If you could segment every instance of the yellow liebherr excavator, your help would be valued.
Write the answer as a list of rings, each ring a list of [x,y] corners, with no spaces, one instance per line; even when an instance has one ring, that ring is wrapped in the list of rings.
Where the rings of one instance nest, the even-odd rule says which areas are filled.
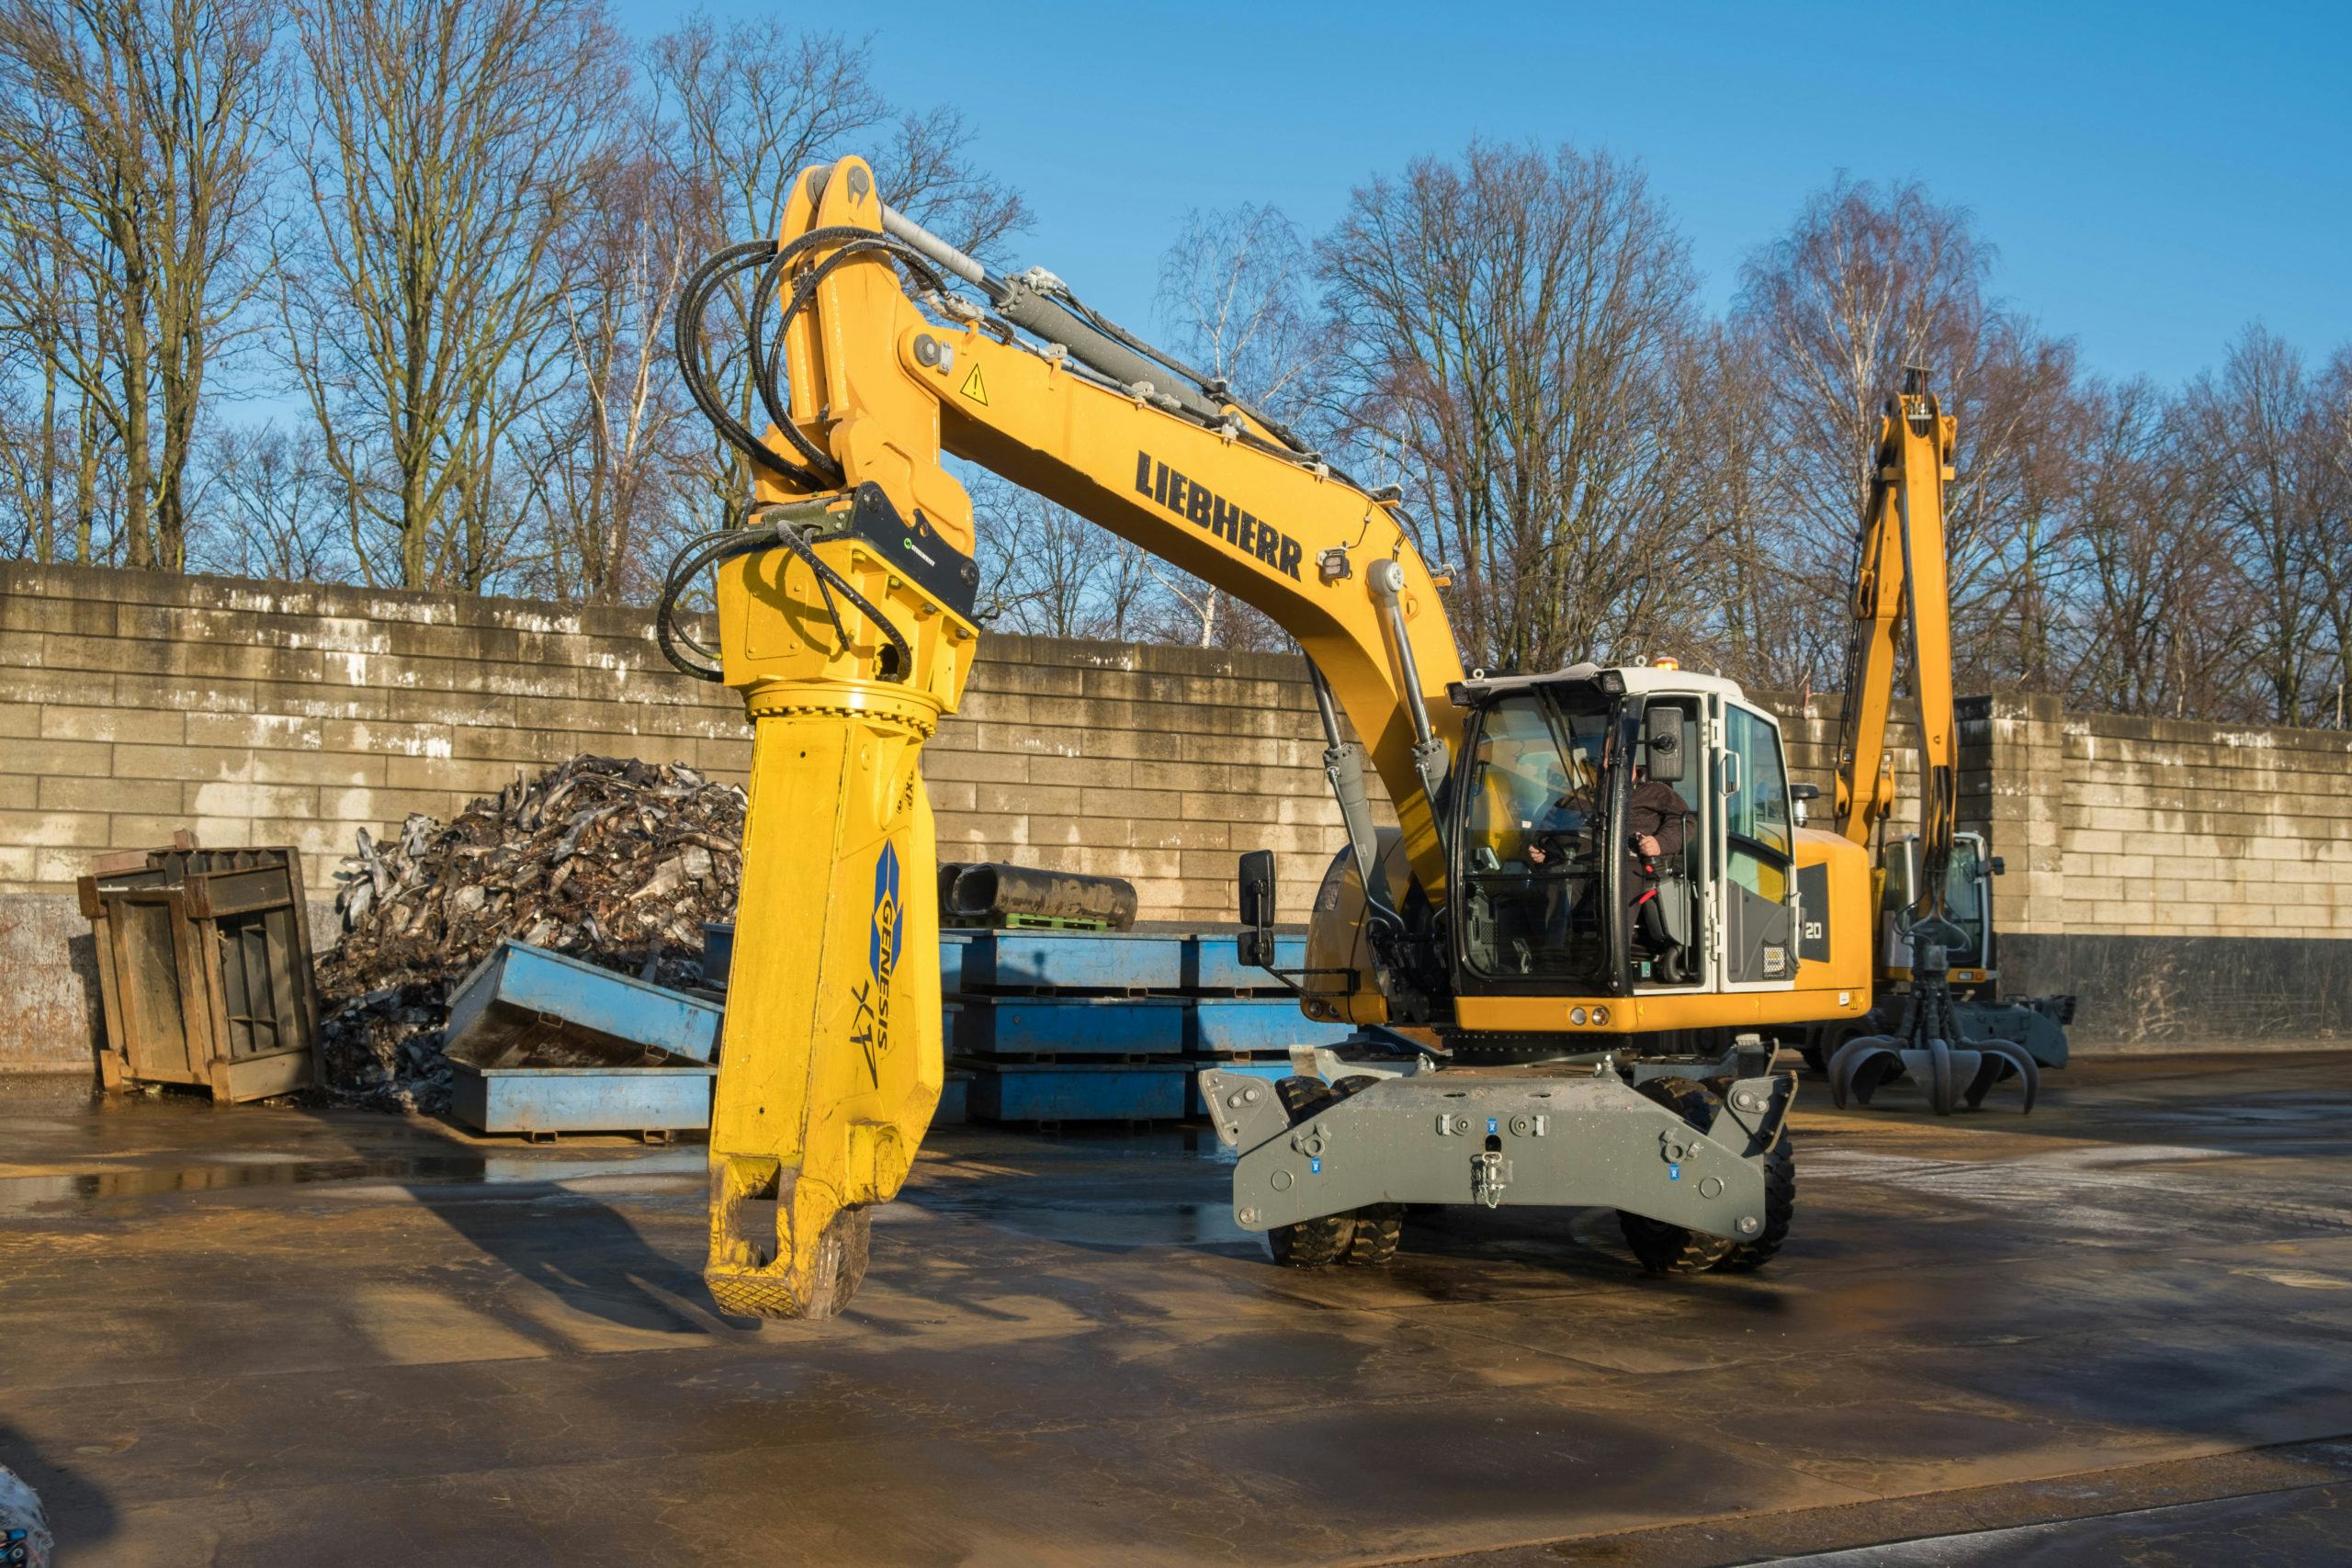
[[[1501,676],[1467,671],[1395,491],[1361,488],[1242,399],[1094,315],[1049,273],[998,276],[882,204],[868,165],[851,157],[797,179],[776,239],[722,251],[690,280],[679,314],[679,360],[704,414],[754,463],[758,492],[743,524],[694,541],[673,565],[658,624],[673,660],[742,692],[754,733],[741,889],[713,1127],[708,1283],[723,1309],[759,1316],[829,1316],[851,1297],[865,1269],[869,1210],[904,1182],[943,1083],[933,826],[919,765],[922,744],[960,699],[976,646],[973,509],[942,457],[953,453],[1056,502],[1268,614],[1307,655],[1348,842],[1314,898],[1306,970],[1290,976],[1307,1011],[1361,1026],[1319,1074],[1274,1085],[1211,1069],[1201,1079],[1219,1135],[1237,1149],[1234,1213],[1287,1263],[1378,1262],[1394,1251],[1403,1204],[1503,1201],[1616,1208],[1632,1248],[1653,1269],[1756,1267],[1778,1250],[1793,1206],[1793,1158],[1784,1131],[1794,1077],[1773,1071],[1766,1032],[1862,1025],[1871,1008],[1878,906],[1864,818],[1883,807],[1872,759],[1839,834],[1800,827],[1776,721],[1731,682],[1660,664]],[[707,382],[698,333],[711,292],[741,274],[782,309],[772,338],[754,313],[747,356],[771,428],[753,433]],[[1245,957],[1272,966],[1272,857],[1241,862]],[[716,565],[719,647],[702,649],[673,613],[685,584]],[[1362,773],[1366,759],[1385,785],[1398,826],[1374,827]]]

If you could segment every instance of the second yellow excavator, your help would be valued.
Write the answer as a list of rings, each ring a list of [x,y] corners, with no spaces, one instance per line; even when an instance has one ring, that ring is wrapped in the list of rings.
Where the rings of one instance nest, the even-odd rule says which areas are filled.
[[[1102,320],[1048,272],[1000,276],[883,205],[868,165],[852,157],[799,176],[776,238],[723,251],[691,280],[678,318],[680,360],[699,406],[758,475],[742,523],[695,541],[673,566],[659,626],[681,665],[741,691],[754,732],[742,883],[712,1135],[709,1285],[722,1308],[763,1316],[828,1316],[854,1292],[866,1263],[869,1211],[903,1183],[942,1087],[934,829],[920,768],[922,746],[959,701],[977,644],[973,506],[943,458],[957,456],[1052,500],[1267,614],[1306,655],[1346,842],[1313,896],[1306,968],[1288,976],[1308,1013],[1357,1025],[1350,1043],[1280,1085],[1209,1070],[1201,1084],[1220,1136],[1237,1149],[1234,1213],[1287,1264],[1378,1263],[1393,1254],[1407,1204],[1607,1206],[1644,1265],[1664,1271],[1757,1268],[1778,1251],[1793,1215],[1794,1160],[1785,1129],[1795,1077],[1773,1067],[1773,1036],[1867,1025],[1875,1000],[1881,897],[1862,804],[1838,833],[1804,828],[1777,720],[1733,682],[1657,663],[1500,676],[1466,669],[1396,491],[1362,487],[1244,398]],[[703,369],[699,321],[714,289],[745,274],[780,319],[744,345],[768,429],[751,430]],[[1989,1081],[2033,1064],[1997,1043],[1961,1066],[1954,1026],[1933,1010],[1941,930],[1930,907],[1907,921],[1918,1010],[1924,1070]],[[1239,868],[1247,958],[1272,964],[1273,859],[1260,852]],[[1939,602],[1941,538],[1913,517],[1899,536],[1914,606]],[[701,649],[674,611],[687,582],[716,566],[718,647]],[[1949,720],[1937,744],[1928,861],[1951,842]],[[1901,463],[1947,424],[1905,404],[1889,424]],[[1880,718],[1893,690],[1892,652],[1867,671]],[[1384,784],[1396,825],[1375,822],[1365,768]]]

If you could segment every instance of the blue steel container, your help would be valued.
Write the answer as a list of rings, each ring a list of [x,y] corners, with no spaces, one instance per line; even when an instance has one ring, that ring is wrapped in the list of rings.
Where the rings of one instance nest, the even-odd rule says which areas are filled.
[[[659,1052],[674,1060],[708,1063],[717,1056],[724,1011],[718,1006],[596,966],[586,962],[510,940],[503,942],[451,992],[444,1039],[446,1055],[483,1066],[514,1067],[531,1065],[527,1059],[507,1059],[504,1045],[523,1021],[553,1019],[590,1032],[587,1038],[566,1036],[560,1066],[588,1066],[600,1055],[615,1066],[642,1066],[646,1063],[623,1059],[623,1046]]]
[[[1186,938],[1183,984],[1187,990],[1224,991],[1282,987],[1283,982],[1261,967],[1242,964],[1238,958],[1238,937],[1233,934],[1203,933]],[[1302,936],[1277,936],[1275,943],[1275,967],[1295,973],[1306,966],[1306,938]]]
[[[1204,998],[1193,1000],[1188,1048],[1197,1055],[1244,1055],[1319,1045],[1337,1045],[1354,1031],[1350,1024],[1320,1022],[1305,1018],[1295,998],[1283,997],[1261,998]]]
[[[1192,1096],[1191,1069],[1180,1064],[1100,1065],[989,1063],[975,1064],[970,1090],[971,1114],[976,1121],[1005,1122],[1171,1120],[1183,1117]]]
[[[458,1061],[452,1084],[452,1112],[459,1121],[484,1133],[548,1134],[606,1132],[673,1133],[708,1128],[717,1068],[700,1066],[624,1068],[482,1068]]]
[[[969,933],[961,978],[966,989],[1022,990],[1064,989],[1100,992],[1176,991],[1183,986],[1185,937],[1179,933],[1111,933],[977,931]]]
[[[985,997],[966,994],[953,1023],[955,1050],[971,1055],[1069,1055],[1178,1056],[1184,1051],[1187,1001],[1178,998]]]

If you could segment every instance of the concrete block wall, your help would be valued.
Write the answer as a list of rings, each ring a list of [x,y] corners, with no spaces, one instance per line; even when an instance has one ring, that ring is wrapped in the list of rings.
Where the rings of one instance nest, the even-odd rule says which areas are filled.
[[[303,851],[313,896],[323,898],[357,829],[388,831],[412,810],[447,818],[474,797],[582,750],[680,761],[739,781],[749,762],[749,733],[733,694],[679,676],[662,659],[643,611],[0,564],[0,956],[14,982],[0,991],[0,1065],[85,1066],[89,976],[63,954],[80,923],[69,890],[96,852],[157,845],[183,826],[214,847],[287,842]],[[2065,714],[2050,697],[1963,698],[1961,714],[1961,825],[1984,829],[2010,872],[1996,887],[2003,966],[2015,989],[2077,991],[2086,998],[2078,1038],[2129,1043],[2227,1043],[2250,1036],[2352,1037],[2352,736]],[[1230,919],[1235,855],[1252,847],[1278,852],[1285,917],[1298,919],[1340,837],[1303,665],[1294,658],[1006,637],[987,639],[966,701],[925,750],[944,857],[996,858],[1130,877],[1148,919]],[[1757,695],[1783,719],[1794,777],[1829,789],[1838,697]],[[1916,820],[1917,734],[1896,724],[1897,832]],[[2227,1006],[2199,1006],[2199,985],[2220,974]]]
[[[0,997],[0,1066],[85,1062],[88,962],[68,963],[66,936],[86,932],[71,899],[73,883],[104,850],[157,846],[186,827],[206,846],[294,845],[315,899],[325,900],[358,829],[387,833],[412,811],[447,818],[472,799],[582,750],[684,763],[741,783],[750,763],[750,731],[734,694],[677,674],[660,655],[647,612],[399,592],[252,582],[0,564],[0,953],[24,981]],[[986,640],[963,706],[924,752],[944,858],[994,859],[1125,876],[1136,883],[1146,919],[1231,919],[1236,854],[1252,847],[1277,851],[1286,918],[1300,919],[1339,838],[1305,666],[1295,658],[997,636]]]

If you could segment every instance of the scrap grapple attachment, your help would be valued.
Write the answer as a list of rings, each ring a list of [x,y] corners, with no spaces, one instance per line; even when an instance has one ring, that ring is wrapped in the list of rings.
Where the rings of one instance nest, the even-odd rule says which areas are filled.
[[[1921,1085],[1932,1111],[1945,1116],[1961,1108],[1976,1111],[1995,1086],[2013,1077],[2021,1085],[2023,1111],[2030,1112],[2038,1097],[2040,1074],[2034,1058],[2023,1046],[2006,1040],[1969,1036],[1949,989],[1947,950],[1963,935],[1952,923],[1939,918],[1918,921],[1910,932],[1915,956],[1913,981],[1902,1024],[1897,1033],[1857,1036],[1841,1046],[1826,1063],[1834,1104],[1843,1110],[1849,1100],[1868,1107],[1880,1088],[1907,1077]]]

